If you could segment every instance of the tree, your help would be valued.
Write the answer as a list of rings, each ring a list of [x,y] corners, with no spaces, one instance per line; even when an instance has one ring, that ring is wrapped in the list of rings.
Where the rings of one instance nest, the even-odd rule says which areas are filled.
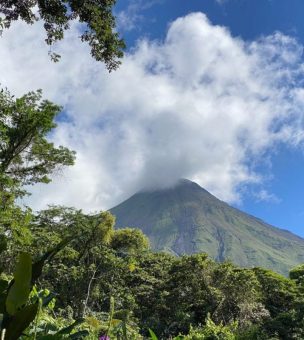
[[[132,253],[139,252],[149,249],[149,239],[143,234],[141,230],[137,229],[127,228],[123,228],[125,229],[116,230],[113,235],[111,241],[111,247],[116,250],[123,252],[128,252]]]
[[[166,284],[165,288],[169,293],[166,299],[166,305],[167,309],[166,316],[167,328],[166,332],[168,332],[167,337],[170,333],[177,334],[180,332],[184,334],[188,333],[190,324],[195,325],[203,322],[209,313],[213,311],[216,307],[220,296],[220,292],[212,286],[212,275],[214,268],[214,263],[208,258],[207,254],[196,254],[189,256],[183,256],[177,259],[170,268],[169,273],[169,278]]]
[[[263,326],[270,338],[276,334],[280,336],[280,339],[300,339],[304,338],[304,332],[303,321],[304,312],[303,308],[304,304],[304,297],[295,281],[289,279],[269,270],[260,268],[254,268],[253,270],[261,285],[262,301],[265,306],[270,313],[271,319],[266,322]]]
[[[229,322],[238,321],[240,326],[246,326],[247,322],[249,324],[257,318],[259,319],[259,315],[263,316],[264,306],[260,302],[260,285],[255,275],[251,270],[236,267],[231,263],[227,262],[225,263],[219,264],[213,273],[213,284],[217,289],[221,291],[221,294],[219,302],[214,311],[212,316],[215,322],[224,322],[224,324],[228,324]]]
[[[90,305],[92,293],[96,286],[97,278],[101,276],[101,263],[106,256],[107,252],[106,246],[109,244],[113,230],[115,218],[109,213],[103,212],[95,215],[89,214],[85,214],[80,210],[58,206],[54,206],[35,215],[31,224],[31,231],[33,235],[33,242],[31,248],[35,250],[37,256],[39,252],[45,252],[50,246],[54,246],[66,239],[73,238],[66,247],[57,255],[52,264],[46,267],[45,273],[43,277],[47,288],[60,294],[60,298],[58,302],[58,306],[71,306],[76,316],[81,316]]]
[[[77,20],[83,25],[80,37],[82,42],[87,42],[91,48],[91,55],[98,61],[104,61],[109,71],[116,69],[121,63],[117,60],[123,56],[122,50],[125,46],[123,41],[115,30],[115,19],[112,13],[112,8],[116,1],[114,0],[13,0],[2,0],[0,3],[0,11],[4,16],[0,22],[0,29],[9,28],[12,22],[19,19],[24,20],[27,24],[31,24],[39,20],[43,21],[46,34],[46,43],[51,46],[56,42],[64,38],[64,32],[69,29],[72,21]],[[60,57],[58,54],[49,52],[52,58],[56,62]]]
[[[294,281],[299,285],[303,287],[304,283],[304,264],[301,264],[291,269],[291,272],[290,270],[289,275],[290,279]]]
[[[10,273],[13,266],[16,253],[31,243],[31,234],[28,227],[31,217],[31,209],[21,209],[14,201],[27,193],[25,186],[37,183],[46,183],[50,181],[49,175],[63,167],[74,163],[75,153],[62,146],[56,147],[47,140],[47,136],[56,126],[54,120],[61,108],[47,100],[42,100],[41,91],[31,92],[19,98],[15,98],[6,90],[0,90],[0,235],[7,242],[6,252],[1,256],[0,263]]]
[[[13,191],[18,197],[26,192],[21,188],[25,185],[32,185],[39,182],[46,183],[50,182],[49,174],[65,166],[74,164],[75,153],[66,148],[61,146],[55,147],[53,143],[47,141],[47,135],[57,126],[53,121],[62,108],[47,100],[42,100],[42,91],[30,92],[19,98],[15,98],[6,90],[0,91],[0,187],[1,191]]]

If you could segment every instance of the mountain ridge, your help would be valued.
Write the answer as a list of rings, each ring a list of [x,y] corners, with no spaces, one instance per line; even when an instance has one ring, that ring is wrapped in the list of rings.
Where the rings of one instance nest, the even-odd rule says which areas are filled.
[[[196,183],[183,179],[178,182],[176,186],[165,189],[154,189],[137,192],[125,201],[110,210],[116,217],[116,225],[121,228],[126,226],[139,228],[149,237],[153,250],[168,251],[178,255],[205,252],[214,259],[221,262],[229,259],[236,264],[243,267],[262,266],[286,274],[294,266],[304,261],[304,239],[284,229],[277,228],[220,200]]]

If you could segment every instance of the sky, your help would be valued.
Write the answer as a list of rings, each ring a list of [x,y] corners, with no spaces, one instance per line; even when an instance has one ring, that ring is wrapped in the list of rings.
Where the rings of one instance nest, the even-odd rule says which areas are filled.
[[[302,196],[304,185],[304,67],[303,51],[304,41],[304,0],[127,0],[118,0],[114,10],[117,18],[118,30],[127,42],[127,49],[120,69],[109,74],[101,63],[97,63],[90,57],[88,47],[78,40],[79,25],[74,24],[63,41],[56,45],[54,49],[62,55],[60,63],[52,63],[48,56],[48,48],[44,43],[44,34],[40,22],[30,26],[18,21],[4,33],[0,41],[0,83],[18,96],[35,89],[42,88],[45,97],[63,106],[63,110],[57,120],[58,126],[49,137],[56,145],[64,145],[78,152],[74,167],[53,174],[53,183],[32,188],[32,196],[23,202],[38,210],[44,208],[49,204],[62,204],[96,212],[112,207],[139,190],[172,186],[180,177],[194,180],[219,198],[274,225],[291,231],[304,237],[304,207]]]

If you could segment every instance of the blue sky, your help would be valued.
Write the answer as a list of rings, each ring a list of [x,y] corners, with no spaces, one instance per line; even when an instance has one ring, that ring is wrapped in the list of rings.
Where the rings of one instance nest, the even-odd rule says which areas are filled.
[[[151,0],[119,0],[114,10],[118,20],[118,29],[124,37],[128,47],[120,69],[109,74],[103,65],[92,60],[87,46],[79,41],[79,26],[73,25],[63,41],[55,45],[55,51],[61,54],[61,61],[55,64],[50,61],[41,24],[27,25],[18,21],[0,39],[0,64],[1,84],[17,95],[41,87],[45,97],[63,106],[64,111],[51,138],[56,145],[63,145],[77,151],[76,165],[54,175],[52,184],[33,187],[32,195],[25,203],[36,209],[44,208],[49,204],[61,204],[93,211],[111,208],[142,188],[158,188],[172,185],[180,178],[187,178],[195,181],[218,197],[276,226],[288,229],[304,237],[304,208],[302,196],[304,184],[304,61],[303,56],[304,34],[304,2],[300,0]]]
[[[169,23],[192,12],[200,11],[206,14],[213,24],[226,26],[234,36],[251,41],[278,31],[294,37],[304,45],[304,2],[300,0],[228,0],[224,1],[206,0],[189,0],[185,1],[179,0],[159,0],[142,10],[140,3],[136,8],[136,2],[129,1],[126,7],[126,1],[117,1],[117,11],[127,11],[131,16],[133,7],[135,6],[133,27],[126,27],[122,29],[125,38],[128,44],[128,48],[133,48],[137,40],[146,37],[163,40]],[[251,194],[256,190],[255,186],[246,185],[242,199],[236,206],[247,212],[263,219],[273,225],[288,229],[304,237],[304,206],[303,202],[304,182],[304,155],[302,147],[297,148],[281,145],[268,153],[271,163],[257,165],[260,172],[265,174],[269,178],[264,184],[269,195],[268,199],[261,200]]]
[[[129,47],[133,45],[136,40],[143,35],[159,39],[164,38],[168,24],[177,18],[196,11],[201,11],[205,13],[211,21],[215,24],[227,26],[234,36],[240,36],[244,39],[248,39],[252,40],[262,35],[268,35],[278,30],[287,34],[295,36],[301,40],[304,38],[304,26],[303,19],[304,3],[300,0],[258,0],[254,1],[248,0],[224,0],[220,1],[212,0],[189,0],[185,1],[181,0],[169,0],[141,1],[128,1],[118,1],[116,8],[118,12],[129,10],[135,7],[139,10],[135,13],[138,17],[134,29],[123,32]]]

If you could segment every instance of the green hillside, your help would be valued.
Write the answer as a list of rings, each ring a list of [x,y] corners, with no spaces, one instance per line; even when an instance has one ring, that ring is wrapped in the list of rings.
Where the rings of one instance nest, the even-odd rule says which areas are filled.
[[[110,210],[116,217],[116,223],[118,227],[130,226],[140,228],[149,237],[153,249],[170,251],[175,254],[190,254],[200,252],[206,252],[214,259],[219,261],[230,260],[234,263],[245,267],[260,266],[272,269],[285,275],[293,266],[304,262],[304,239],[284,230],[271,226],[260,220],[228,205],[215,197],[195,183],[187,180],[182,180],[173,188],[154,191],[137,193],[122,203]]]

